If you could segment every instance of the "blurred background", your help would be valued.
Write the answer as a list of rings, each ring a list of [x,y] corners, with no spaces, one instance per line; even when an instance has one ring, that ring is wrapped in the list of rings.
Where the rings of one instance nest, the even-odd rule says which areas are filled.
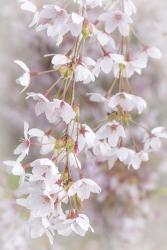
[[[25,102],[25,94],[19,95],[20,88],[14,81],[21,73],[13,62],[16,59],[21,60],[35,70],[40,70],[48,67],[48,62],[43,59],[43,55],[55,52],[54,39],[48,39],[44,33],[37,33],[28,27],[31,20],[31,14],[21,11],[18,3],[14,0],[0,0],[0,7],[0,121],[0,161],[2,165],[0,172],[0,245],[2,250],[22,250],[37,249],[46,250],[50,249],[61,250],[98,250],[102,249],[107,250],[167,250],[167,244],[166,236],[167,232],[167,149],[165,145],[160,153],[154,155],[149,163],[138,171],[138,173],[129,173],[125,170],[112,170],[110,174],[97,172],[95,177],[102,187],[103,191],[101,197],[93,200],[85,206],[89,208],[92,224],[96,232],[95,234],[88,234],[86,238],[74,237],[67,238],[61,237],[56,237],[54,246],[50,247],[46,239],[34,240],[29,239],[26,233],[24,224],[14,204],[14,198],[18,180],[5,173],[2,162],[4,160],[9,159],[22,134],[24,120],[30,122],[31,126],[41,127],[41,121],[36,119],[33,110],[33,104]],[[157,46],[162,52],[162,59],[157,61],[151,60],[148,68],[144,71],[142,76],[135,76],[131,80],[134,91],[148,101],[148,107],[147,111],[142,118],[150,127],[162,126],[167,127],[167,27],[167,1],[165,0],[133,0],[137,7],[137,13],[134,18],[137,31],[144,43]],[[36,90],[49,85],[53,76],[46,75],[33,84],[37,84]],[[33,1],[39,5],[58,2],[62,5],[68,1],[37,0]],[[83,114],[90,122],[90,117],[99,116],[98,112],[93,113],[94,107],[90,107],[88,116],[83,110]],[[100,81],[106,83],[110,80],[106,77],[101,77]],[[89,92],[94,88],[92,83],[85,92]],[[93,174],[87,165],[86,170],[89,175]],[[119,192],[115,190],[116,181]],[[107,181],[110,186],[105,186]],[[101,90],[102,86],[96,86]],[[42,128],[46,125],[42,123]]]

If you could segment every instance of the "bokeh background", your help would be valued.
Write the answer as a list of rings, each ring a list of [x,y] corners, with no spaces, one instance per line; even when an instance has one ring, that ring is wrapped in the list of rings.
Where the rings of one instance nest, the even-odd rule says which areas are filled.
[[[47,62],[43,58],[44,54],[55,52],[54,40],[48,39],[44,33],[40,34],[29,28],[28,25],[31,19],[31,15],[21,11],[18,3],[14,0],[0,0],[0,160],[1,164],[0,177],[0,195],[1,199],[0,206],[1,210],[0,221],[0,249],[5,250],[22,250],[37,249],[46,250],[50,249],[61,250],[98,250],[102,249],[107,250],[167,250],[167,148],[165,145],[161,152],[152,157],[147,170],[140,170],[139,176],[147,175],[143,189],[151,190],[147,198],[149,201],[149,209],[146,205],[143,209],[148,210],[146,214],[139,219],[132,217],[132,221],[122,218],[118,219],[114,209],[115,203],[108,203],[102,196],[101,201],[92,200],[93,205],[89,208],[92,211],[93,225],[96,230],[97,227],[97,233],[88,235],[84,238],[76,237],[64,238],[59,236],[55,240],[55,245],[51,248],[45,238],[38,240],[30,240],[28,236],[24,233],[24,224],[20,218],[12,202],[8,201],[14,199],[15,188],[17,187],[17,180],[5,173],[2,161],[6,159],[10,159],[13,149],[18,143],[18,139],[22,134],[23,124],[24,120],[31,122],[32,126],[40,126],[40,120],[36,120],[33,111],[33,104],[25,102],[25,95],[19,95],[20,88],[16,85],[15,80],[18,76],[19,72],[17,67],[12,63],[16,59],[22,60],[33,68],[38,70],[47,68]],[[152,127],[162,125],[167,127],[167,17],[166,13],[167,9],[167,0],[133,0],[137,7],[137,15],[134,17],[136,29],[145,43],[159,47],[162,52],[162,59],[159,61],[151,61],[148,68],[144,72],[142,76],[136,76],[131,80],[134,90],[140,95],[148,101],[148,109],[143,118],[144,122]],[[42,86],[48,86],[53,76],[46,76],[39,80],[41,85],[36,87],[38,91]],[[63,5],[71,1],[63,1],[37,0],[35,1],[40,7],[42,3],[59,3]],[[136,183],[130,186],[133,194],[136,192]],[[125,190],[127,182],[118,188]],[[144,205],[142,201],[136,204],[139,207]],[[93,213],[95,207],[100,207],[96,210],[96,217]],[[125,201],[116,206],[125,206]],[[107,78],[99,80],[106,82]],[[111,197],[113,192],[107,194]],[[105,176],[101,177],[105,182]],[[89,90],[94,87],[92,84]],[[91,206],[87,203],[87,207]]]

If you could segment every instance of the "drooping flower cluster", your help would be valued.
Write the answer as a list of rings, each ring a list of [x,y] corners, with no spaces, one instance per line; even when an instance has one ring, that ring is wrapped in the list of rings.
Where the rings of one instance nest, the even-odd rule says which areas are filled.
[[[5,161],[7,168],[11,173],[20,177],[20,186],[18,192],[20,197],[16,202],[30,211],[29,225],[32,238],[40,237],[45,233],[53,244],[55,231],[61,235],[68,236],[73,232],[83,237],[89,229],[93,231],[88,218],[83,211],[82,203],[85,199],[89,199],[91,193],[100,193],[101,189],[97,183],[83,175],[81,157],[88,154],[96,162],[102,165],[106,164],[110,170],[117,164],[121,163],[123,167],[127,166],[136,170],[140,168],[142,162],[148,161],[150,152],[157,150],[161,147],[161,138],[167,138],[167,133],[164,127],[158,127],[150,130],[137,123],[135,115],[141,114],[147,107],[146,100],[132,93],[129,80],[135,73],[141,74],[143,69],[147,67],[148,57],[160,59],[161,53],[156,47],[140,44],[140,50],[132,53],[129,49],[129,35],[133,30],[133,22],[132,15],[136,12],[136,8],[131,0],[118,1],[117,5],[107,11],[103,10],[103,0],[73,1],[79,4],[78,12],[69,13],[64,9],[56,5],[45,5],[40,11],[30,0],[23,0],[20,7],[35,14],[30,27],[35,27],[36,31],[46,31],[48,37],[54,37],[57,46],[62,45],[70,36],[73,45],[67,51],[44,56],[51,57],[52,68],[44,72],[33,72],[20,60],[15,61],[24,71],[23,75],[17,79],[17,83],[23,86],[23,92],[32,84],[32,78],[45,74],[54,72],[58,75],[54,83],[42,93],[28,92],[26,98],[35,101],[35,115],[44,117],[50,125],[50,129],[46,131],[37,128],[29,129],[29,124],[24,122],[24,137],[13,153],[18,156],[16,161]],[[105,96],[100,93],[88,93],[89,100],[103,106],[105,118],[98,125],[94,131],[86,124],[81,122],[80,111],[80,106],[76,92],[76,87],[80,84],[88,84],[95,81],[101,73],[107,74],[111,73],[114,79]],[[101,55],[97,58],[92,58],[85,53],[87,43],[96,40],[92,47],[96,46],[100,51]],[[128,131],[130,126],[141,127],[145,133],[140,143]],[[92,23],[88,10],[97,7],[102,8],[99,16]],[[39,148],[39,157],[27,163],[27,157],[34,147]],[[120,40],[118,48],[112,36],[117,30]],[[50,95],[55,88],[54,97]]]

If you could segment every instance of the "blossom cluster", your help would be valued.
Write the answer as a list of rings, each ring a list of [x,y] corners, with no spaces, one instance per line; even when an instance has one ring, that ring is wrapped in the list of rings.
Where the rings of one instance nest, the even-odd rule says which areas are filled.
[[[56,79],[50,87],[42,93],[30,92],[26,93],[26,100],[33,100],[36,117],[41,116],[49,123],[50,129],[46,131],[36,128],[30,128],[28,123],[24,121],[24,138],[14,151],[14,155],[17,155],[17,160],[4,161],[8,171],[20,178],[17,203],[30,211],[29,224],[31,237],[36,238],[46,234],[49,238],[50,242],[53,243],[55,233],[65,236],[75,233],[79,235],[84,236],[88,230],[94,231],[83,209],[83,201],[90,198],[91,193],[99,194],[101,190],[100,186],[93,180],[84,176],[82,168],[85,162],[80,160],[89,155],[92,161],[102,166],[106,165],[110,172],[119,164],[123,168],[139,169],[142,163],[149,161],[149,154],[160,149],[161,145],[161,139],[167,138],[167,133],[164,127],[156,127],[151,130],[138,123],[137,116],[142,114],[147,107],[146,101],[133,93],[129,79],[136,73],[140,75],[147,65],[150,58],[159,59],[162,53],[155,46],[142,44],[139,40],[135,51],[131,51],[129,38],[131,33],[137,39],[134,29],[133,16],[136,12],[136,8],[132,0],[117,1],[117,5],[111,6],[106,12],[103,0],[78,0],[74,1],[77,11],[69,13],[63,8],[57,5],[44,5],[42,9],[38,10],[34,3],[28,0],[20,0],[21,8],[34,14],[30,27],[34,27],[36,31],[45,31],[48,37],[54,38],[57,47],[62,47],[68,38],[72,40],[71,47],[67,51],[45,55],[45,57],[51,57],[51,68],[43,72],[37,72],[30,69],[26,64],[19,60],[14,61],[25,72],[15,81],[23,87],[22,93],[32,85],[32,79],[45,74],[56,73]],[[93,92],[87,94],[90,101],[102,106],[104,117],[93,130],[88,124],[82,122],[79,99],[76,91],[79,85],[86,85],[97,80],[101,74],[111,74],[113,78],[111,85],[105,94]],[[30,151],[38,147],[40,156],[31,162],[27,161]],[[136,138],[128,132],[131,126],[141,129],[145,132]],[[94,57],[85,52],[88,44],[98,49],[99,55]],[[88,13],[91,8],[99,8],[99,15],[92,21]],[[50,95],[54,92],[54,96]]]

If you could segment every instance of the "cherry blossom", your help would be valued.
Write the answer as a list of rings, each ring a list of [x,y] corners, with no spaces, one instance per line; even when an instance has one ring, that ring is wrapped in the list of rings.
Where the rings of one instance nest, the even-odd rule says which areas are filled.
[[[115,49],[116,47],[114,39],[106,33],[98,29],[97,28],[95,25],[90,26],[92,27],[92,32],[95,37],[102,47],[103,47],[107,46],[112,48]]]
[[[129,16],[122,12],[118,10],[116,11],[109,11],[101,15],[100,14],[99,21],[105,22],[105,31],[108,33],[112,33],[117,27],[122,36],[128,36],[129,32],[129,25],[132,24],[132,20]]]
[[[99,58],[96,64],[94,71],[96,76],[99,76],[100,71],[101,71],[106,74],[109,74],[111,71],[113,67],[113,65],[119,65],[123,60],[123,56],[118,54],[107,53],[103,58]]]
[[[86,214],[89,214],[89,206],[84,207],[84,201],[91,198],[91,193],[98,194],[97,199],[102,204],[111,202],[113,209],[110,214],[116,209],[112,221],[121,232],[121,222],[127,231],[134,225],[129,217],[132,209],[144,207],[144,199],[154,188],[152,182],[147,183],[148,173],[143,174],[147,167],[150,152],[160,149],[161,145],[161,139],[167,138],[165,127],[158,127],[149,131],[145,125],[139,124],[135,113],[140,114],[146,109],[147,103],[142,97],[135,95],[131,86],[131,77],[136,73],[141,75],[143,69],[147,67],[149,58],[159,59],[161,55],[159,49],[153,46],[148,46],[139,39],[133,27],[132,15],[136,13],[136,7],[132,0],[115,1],[107,11],[101,6],[108,3],[102,0],[74,0],[68,12],[65,4],[62,8],[55,4],[44,5],[40,10],[30,0],[20,0],[21,8],[33,13],[34,17],[30,25],[37,31],[44,31],[46,47],[51,44],[52,52],[45,51],[44,59],[48,59],[49,63],[48,68],[40,72],[33,72],[20,60],[15,61],[24,71],[23,75],[15,81],[26,89],[30,86],[31,77],[35,75],[41,76],[46,74],[55,73],[46,79],[47,84],[32,85],[32,91],[40,91],[27,93],[26,98],[34,101],[34,108],[36,117],[42,115],[42,127],[47,127],[45,132],[37,128],[29,129],[29,124],[24,121],[24,138],[14,151],[17,156],[16,160],[4,161],[8,172],[20,177],[19,187],[16,192],[18,204],[29,211],[28,227],[32,239],[47,235],[52,245],[56,233],[67,237],[73,233],[84,237],[88,230],[94,231]],[[88,93],[89,100],[96,103],[89,109],[82,93],[86,87],[92,93]],[[35,147],[35,160],[29,155],[31,146]],[[106,78],[109,85],[99,77],[101,73],[107,74]],[[141,141],[139,126],[145,132],[143,141]],[[54,84],[49,85],[50,78],[54,78]],[[142,227],[142,221],[139,220],[137,226]],[[26,164],[22,163],[27,155]],[[48,44],[48,36],[52,38]],[[48,67],[43,64],[41,68]],[[100,108],[95,108],[97,103]],[[140,212],[145,214],[144,209]],[[91,217],[95,216],[92,211]],[[134,46],[131,46],[134,39]],[[116,30],[120,31],[112,34]],[[82,85],[92,83],[87,86]]]
[[[147,58],[145,54],[143,53],[139,53],[135,55],[128,55],[127,59],[123,58],[121,59],[123,60],[118,63],[115,63],[113,67],[113,72],[115,77],[118,78],[121,71],[122,76],[126,78],[128,78],[132,77],[134,73],[136,73],[140,75],[142,73],[142,69],[146,68],[147,64]]]
[[[154,150],[156,151],[160,149],[162,144],[161,139],[166,139],[167,137],[167,133],[165,128],[163,127],[157,127],[153,129],[152,129],[149,135],[147,132],[144,137],[144,149],[147,150]]]
[[[37,101],[36,105],[35,106],[35,112],[37,116],[43,113],[44,112],[45,112],[46,103],[50,102],[49,101],[45,96],[40,93],[29,92],[28,94],[27,92],[27,96],[26,99],[32,98],[33,100]]]
[[[73,110],[71,106],[67,103],[64,101],[56,99],[54,99],[53,102],[48,102],[46,105],[45,113],[46,117],[47,118],[49,122],[54,123],[58,121],[58,119],[62,119],[67,125],[69,123],[75,118],[76,114]]]
[[[46,158],[41,158],[43,159],[38,159],[34,161],[31,163],[32,171],[32,176],[30,177],[30,181],[46,180],[55,183],[57,178],[58,180],[59,178],[59,173],[58,169],[52,161]]]
[[[76,64],[72,62],[72,60],[66,56],[62,55],[58,54],[60,55],[55,55],[52,60],[52,64],[53,64],[55,69],[56,69],[60,68],[60,72],[61,71],[61,67],[59,66],[65,66],[73,71],[74,71],[75,78],[76,82],[82,82],[85,84],[89,83],[90,82],[95,81],[95,77],[93,73],[92,74],[91,69],[93,69],[96,64],[94,60],[93,59],[89,57],[85,57],[79,58],[77,63]],[[72,68],[71,66],[72,64]]]
[[[57,229],[58,233],[59,234],[64,236],[68,236],[73,232],[81,236],[85,236],[86,232],[90,229],[93,233],[93,229],[90,225],[90,223],[88,217],[84,214],[75,214],[75,211],[70,211],[68,215],[67,216],[67,220],[65,220],[63,224]]]
[[[134,152],[134,155],[133,155],[131,160],[129,164],[129,166],[132,166],[135,170],[136,168],[136,170],[140,168],[142,162],[147,162],[149,160],[148,153],[144,151],[140,151],[142,152]]]
[[[18,199],[17,202],[20,205],[25,207],[30,210],[31,210],[31,216],[36,218],[37,217],[42,217],[49,216],[51,214],[53,205],[53,201],[47,196],[42,194],[43,193],[33,193],[35,194],[30,194],[26,199],[22,198],[23,199]]]
[[[42,10],[39,14],[39,16],[38,20],[36,20],[37,25],[36,30],[39,31],[47,29],[47,35],[50,36],[54,36],[57,42],[56,43],[58,47],[61,43],[62,43],[64,35],[68,32],[67,25],[67,21],[69,17],[68,12],[56,5],[45,5]]]
[[[124,111],[130,112],[134,110],[134,109],[138,109],[137,110],[140,115],[146,107],[147,105],[145,101],[145,100],[138,96],[132,95],[124,92],[120,92],[115,95],[111,97],[108,103],[108,106],[113,110],[118,110],[118,109],[120,106],[123,110]]]
[[[35,107],[35,110],[37,115],[42,115],[40,114],[45,113],[46,117],[50,123],[54,123],[59,121],[60,120],[64,121],[67,125],[69,123],[75,118],[76,114],[73,110],[71,106],[63,100],[55,99],[53,101],[49,101],[46,97],[39,93],[28,93],[27,98],[33,98],[37,103]]]
[[[31,144],[31,138],[36,137],[41,137],[45,134],[44,133],[42,130],[34,128],[33,129],[29,129],[29,124],[26,122],[24,122],[24,138],[22,143],[18,145],[14,151],[14,154],[19,155],[18,160],[19,161],[21,161],[28,155],[30,146]]]
[[[96,143],[95,146],[93,148],[93,152],[97,159],[97,160],[101,162],[102,160],[102,162],[108,160],[108,159],[113,157],[113,155],[115,160],[115,151],[113,151],[113,150],[109,144],[104,140],[105,141],[98,141],[97,145]]]
[[[83,201],[85,199],[89,199],[90,194],[91,192],[93,193],[97,193],[97,194],[101,192],[101,189],[94,181],[90,180],[92,179],[82,178],[71,185],[68,191],[68,195],[71,196],[75,195],[76,194],[77,194],[79,198]]]
[[[96,133],[97,139],[103,140],[101,139],[107,139],[110,146],[115,147],[116,147],[121,138],[125,138],[126,136],[123,126],[118,123],[119,122],[113,121],[111,122],[109,122],[101,127]]]
[[[96,136],[95,134],[90,127],[86,124],[79,124],[75,122],[71,122],[68,128],[68,133],[73,139],[77,144],[77,149],[80,153],[83,150],[91,148],[96,142]]]

